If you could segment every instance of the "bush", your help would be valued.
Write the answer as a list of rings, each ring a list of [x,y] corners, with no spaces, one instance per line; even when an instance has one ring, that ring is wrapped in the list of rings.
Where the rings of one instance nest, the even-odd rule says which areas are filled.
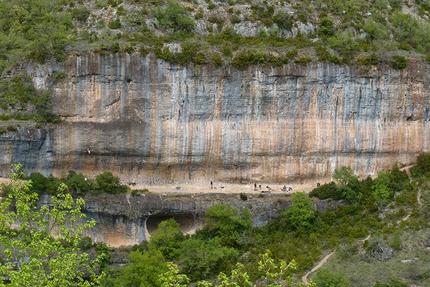
[[[66,77],[68,75],[63,71],[55,71],[51,74],[51,78],[55,80],[60,80]]]
[[[393,57],[391,61],[391,65],[394,69],[398,70],[402,69],[406,67],[408,62],[407,58],[403,56],[393,56]]]
[[[114,20],[109,22],[108,25],[109,28],[112,29],[120,29],[121,27],[121,23],[119,18],[118,18]]]
[[[35,172],[31,173],[28,179],[32,181],[31,190],[32,191],[40,195],[46,192],[47,192],[49,185],[49,179],[42,175],[42,174],[38,172]]]
[[[123,193],[127,191],[127,186],[123,185],[120,185],[120,181],[118,177],[116,177],[110,172],[106,171],[96,177],[96,181],[98,185],[98,189],[102,191],[103,192],[114,194],[121,193]]]
[[[305,57],[302,57],[298,59],[294,60],[294,63],[299,64],[307,64],[311,62],[312,62],[312,58],[307,56],[303,56]]]
[[[309,194],[310,197],[315,197],[322,200],[327,199],[339,200],[342,199],[342,191],[337,187],[336,183],[332,181],[331,183],[321,185],[321,186],[312,190]]]
[[[241,194],[240,192],[240,199],[244,201],[246,201],[248,198],[246,194],[242,192]]]
[[[318,287],[346,287],[350,286],[350,282],[344,276],[341,272],[335,272],[328,269],[322,268],[317,270],[315,275],[312,279]]]
[[[288,13],[284,11],[279,11],[274,17],[273,21],[277,24],[278,27],[282,29],[291,30],[292,26],[293,26],[293,22]]]
[[[72,9],[71,12],[72,18],[82,22],[85,22],[88,18],[90,14],[91,14],[89,9],[85,8],[74,8],[76,9]]]
[[[70,177],[67,181],[67,183],[68,187],[73,189],[76,193],[81,194],[87,193],[90,189],[87,179],[82,173],[76,174],[76,173]]]
[[[160,7],[153,10],[153,13],[157,20],[160,25],[166,28],[172,29],[175,31],[190,32],[194,29],[195,23],[189,15],[189,14],[185,7],[175,0],[168,0],[167,5],[164,9]]]
[[[426,173],[430,172],[430,153],[422,153],[417,157],[417,161],[415,165],[414,166],[410,168],[410,172],[413,178],[418,178],[424,176],[425,176]]]

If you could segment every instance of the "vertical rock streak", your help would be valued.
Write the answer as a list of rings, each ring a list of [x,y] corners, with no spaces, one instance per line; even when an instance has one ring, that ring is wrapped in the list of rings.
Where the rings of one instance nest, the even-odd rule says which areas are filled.
[[[23,127],[16,133],[9,132],[0,136],[2,165],[1,173],[5,175],[10,162],[23,162],[26,168],[41,169],[46,174],[58,174],[63,170],[73,169],[92,176],[109,169],[125,180],[152,183],[185,180],[284,181],[300,181],[312,178],[330,178],[333,170],[343,165],[351,166],[358,175],[375,174],[378,170],[390,168],[396,161],[405,165],[413,163],[417,154],[428,149],[428,134],[429,98],[428,85],[429,73],[427,65],[414,63],[409,70],[375,70],[365,73],[356,68],[323,63],[303,65],[290,64],[280,68],[252,67],[242,72],[229,67],[217,69],[211,66],[187,67],[175,65],[150,57],[143,57],[138,54],[114,54],[102,56],[91,54],[73,55],[63,64],[27,65],[27,72],[32,75],[39,88],[46,88],[53,92],[54,112],[67,119],[63,123],[52,126],[30,139]],[[68,78],[55,82],[49,79],[49,73],[58,68],[66,71]]]

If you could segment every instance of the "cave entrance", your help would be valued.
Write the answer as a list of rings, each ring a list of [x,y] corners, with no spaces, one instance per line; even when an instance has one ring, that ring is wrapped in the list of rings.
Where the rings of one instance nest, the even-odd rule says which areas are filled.
[[[173,215],[156,215],[148,217],[145,223],[146,230],[148,235],[150,235],[157,230],[159,223],[166,220],[173,218],[178,222],[180,226],[180,230],[185,234],[195,234],[196,229],[201,225],[199,221],[195,219],[193,215],[179,214]]]

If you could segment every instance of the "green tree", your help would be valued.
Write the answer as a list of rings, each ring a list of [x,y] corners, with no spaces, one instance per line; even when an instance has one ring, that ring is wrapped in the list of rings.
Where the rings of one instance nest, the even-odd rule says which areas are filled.
[[[180,225],[172,218],[161,222],[158,226],[157,230],[151,235],[150,240],[148,246],[150,250],[156,250],[160,251],[167,260],[171,260],[176,259],[179,255],[181,243],[184,239],[184,235],[180,229]]]
[[[379,198],[382,199],[389,199],[393,197],[395,193],[391,190],[390,185],[390,178],[388,173],[383,171],[379,172],[378,171],[378,176],[374,181],[374,182],[372,186],[373,194]]]
[[[42,174],[38,172],[34,172],[30,174],[29,179],[32,183],[31,187],[31,191],[32,191],[40,195],[47,192],[49,184],[49,179],[42,175]]]
[[[155,17],[156,17],[159,24],[164,27],[175,30],[175,31],[190,32],[194,29],[195,23],[191,17],[190,17],[188,12],[185,7],[175,0],[167,0],[167,4],[165,8],[160,8],[162,7],[156,8],[153,12]]]
[[[337,170],[334,171],[333,178],[334,180],[338,181],[339,185],[339,190],[340,188],[342,194],[342,198],[344,198],[351,202],[355,200],[358,194],[359,186],[359,182],[357,176],[355,176],[351,167],[347,166],[342,166],[341,169]]]
[[[111,193],[113,194],[117,193],[126,192],[127,191],[127,187],[123,185],[120,184],[120,182],[119,178],[114,176],[111,172],[107,171],[96,177],[96,181],[100,190],[107,193]]]
[[[333,179],[337,181],[341,185],[346,186],[352,179],[355,176],[351,167],[347,166],[342,166],[340,170],[336,169],[333,174]]]
[[[143,251],[145,252],[137,251],[132,251],[130,254],[130,258],[131,264],[123,267],[118,270],[118,274],[112,278],[105,278],[102,282],[102,286],[129,287],[141,287],[160,286],[160,275],[169,270],[165,259],[160,251],[156,250]]]
[[[317,287],[346,287],[350,286],[350,282],[344,276],[341,272],[337,272],[329,270],[329,269],[322,268],[317,270],[315,275],[313,279]]]
[[[280,287],[294,286],[294,282],[292,277],[289,273],[297,269],[297,263],[293,260],[289,263],[283,260],[275,262],[270,251],[266,251],[265,253],[259,255],[260,259],[258,263],[258,270],[263,275],[254,282],[250,278],[250,277],[245,270],[243,263],[237,263],[236,268],[232,270],[229,276],[222,272],[218,275],[219,284],[215,285],[209,282],[203,281],[198,282],[198,287],[236,287],[257,286]],[[311,280],[307,286],[312,287],[316,286],[312,280]],[[303,283],[299,283],[295,286],[303,286]]]
[[[237,246],[240,242],[240,235],[252,226],[251,217],[249,210],[244,208],[240,213],[238,209],[226,204],[217,204],[208,209],[205,213],[205,215],[207,226],[197,234],[201,236],[208,238],[221,237],[223,245],[230,246]]]
[[[303,192],[297,192],[292,195],[292,204],[290,208],[286,210],[286,214],[293,227],[298,228],[305,227],[303,228],[309,227],[312,225],[311,223],[315,216],[314,207],[312,202],[310,198]]]
[[[66,287],[75,286],[96,286],[101,275],[95,275],[96,264],[100,258],[93,260],[89,259],[88,254],[80,252],[79,247],[83,230],[94,226],[95,221],[85,221],[85,215],[80,211],[85,202],[81,199],[74,200],[71,195],[63,193],[67,188],[64,184],[60,186],[56,195],[51,197],[51,203],[37,208],[38,194],[31,190],[31,180],[23,181],[23,174],[20,163],[12,166],[10,192],[0,202],[0,244],[4,252],[1,256],[4,264],[0,264],[0,275],[9,277],[11,283],[7,285],[0,282],[0,286],[49,286],[56,287],[62,286]]]
[[[67,181],[67,185],[75,191],[76,193],[81,194],[87,193],[90,189],[90,185],[89,185],[87,180],[85,176],[81,173],[77,174],[75,172]]]
[[[430,153],[421,153],[417,158],[416,163],[412,168],[411,166],[410,170],[412,177],[417,178],[423,176],[425,176],[428,172],[430,175]]]
[[[180,253],[179,262],[185,272],[190,275],[192,280],[200,280],[208,278],[233,265],[238,255],[238,251],[234,248],[223,246],[219,237],[207,240],[191,238],[183,242],[181,251]]]

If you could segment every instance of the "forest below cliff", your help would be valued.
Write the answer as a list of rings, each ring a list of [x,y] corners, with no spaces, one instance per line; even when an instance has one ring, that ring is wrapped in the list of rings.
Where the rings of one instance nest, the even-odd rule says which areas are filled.
[[[215,205],[205,212],[206,225],[193,235],[184,235],[175,219],[162,221],[150,239],[132,247],[112,248],[102,243],[95,243],[88,237],[74,239],[76,248],[71,253],[87,254],[88,258],[98,258],[94,270],[96,274],[104,273],[95,286],[291,286],[299,286],[304,282],[318,286],[359,286],[388,287],[427,286],[430,281],[429,264],[430,231],[428,219],[430,208],[430,153],[423,153],[417,159],[417,164],[403,171],[395,164],[391,170],[379,172],[377,177],[361,179],[354,175],[350,167],[342,167],[333,174],[334,181],[316,188],[309,193],[299,192],[286,196],[291,198],[292,206],[280,211],[280,216],[261,227],[252,227],[249,209],[237,209],[225,204]],[[100,193],[104,190],[82,191],[75,173],[71,172],[67,178],[61,179],[55,178],[43,179],[40,175],[32,177],[21,191],[22,185],[3,185],[2,192],[3,199],[21,192],[29,195],[41,193],[41,182],[47,184],[44,189],[55,196],[64,191],[75,196],[87,192]],[[94,183],[98,189],[105,183],[106,193],[127,192],[134,196],[151,191],[133,191],[122,188],[109,172],[98,177]],[[315,211],[314,203],[321,200],[343,201],[342,205],[334,209],[329,208],[324,212]],[[2,249],[6,250],[10,239],[4,229],[0,235]],[[321,268],[309,274],[310,270],[325,256],[331,254]],[[0,270],[14,273],[16,269],[24,268],[31,261],[21,266]],[[37,259],[37,252],[33,254],[28,251],[19,255]],[[10,264],[8,251],[1,258],[2,262]],[[117,188],[109,189],[107,184],[112,178]],[[11,254],[25,246],[23,241],[20,246],[10,249]],[[245,192],[239,195],[242,201],[248,200]],[[24,234],[33,229],[26,225]],[[64,241],[60,241],[59,245],[71,246]],[[16,233],[13,238],[19,238],[21,233]],[[61,210],[66,210],[71,207],[63,206]],[[70,188],[64,183],[72,183]],[[52,185],[57,187],[48,189]]]

